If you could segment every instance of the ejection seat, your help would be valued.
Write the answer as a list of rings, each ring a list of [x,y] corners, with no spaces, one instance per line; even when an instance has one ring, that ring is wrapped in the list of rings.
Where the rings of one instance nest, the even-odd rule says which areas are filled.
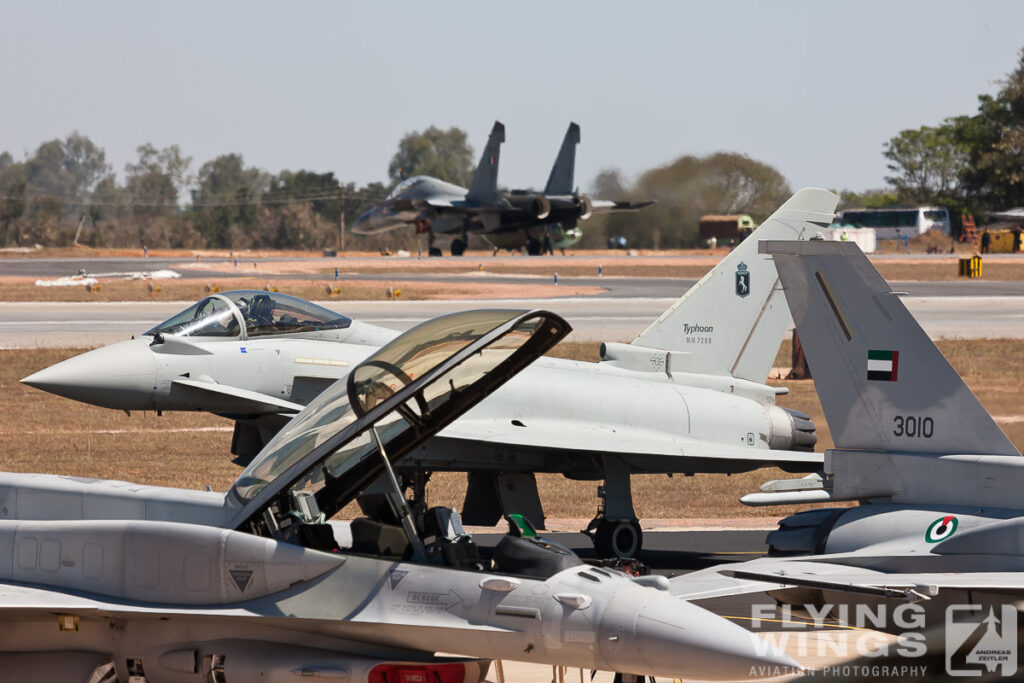
[[[495,570],[510,574],[533,578],[545,579],[565,569],[584,564],[580,558],[567,547],[538,536],[535,528],[524,516],[516,514],[504,516],[509,525],[509,533],[502,538],[495,548],[492,558]]]

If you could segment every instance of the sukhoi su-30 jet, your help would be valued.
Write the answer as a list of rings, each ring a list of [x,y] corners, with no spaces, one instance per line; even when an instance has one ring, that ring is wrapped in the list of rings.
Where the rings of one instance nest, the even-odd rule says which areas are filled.
[[[431,255],[441,256],[440,249],[434,246],[434,235],[452,235],[451,254],[461,256],[467,245],[468,233],[480,234],[497,249],[525,249],[530,256],[540,254],[547,241],[552,249],[565,248],[578,242],[583,236],[577,224],[596,213],[636,211],[653,202],[620,202],[592,199],[579,193],[574,184],[575,149],[580,140],[580,127],[574,122],[569,126],[543,192],[524,190],[502,191],[497,187],[500,147],[506,137],[503,123],[495,122],[469,189],[428,176],[413,176],[400,182],[383,201],[359,217],[351,229],[358,234],[373,234],[409,226],[429,235]]]
[[[786,517],[768,537],[769,557],[674,578],[672,592],[692,599],[764,591],[785,605],[841,608],[850,616],[858,605],[890,610],[875,628],[906,629],[906,619],[893,621],[893,608],[909,605],[922,616],[921,634],[941,637],[948,607],[967,606],[977,624],[990,616],[1015,629],[1024,592],[1024,459],[858,247],[852,243],[813,241],[804,243],[766,242],[761,245],[774,258],[835,444],[825,455],[825,477],[769,482],[762,492],[743,497],[748,504],[763,505],[859,500],[859,507],[809,510]],[[1012,638],[1013,657],[989,660],[1005,674],[1017,671],[1016,639]]]
[[[536,472],[554,472],[576,479],[603,481],[603,503],[590,527],[598,550],[604,555],[633,556],[641,549],[642,533],[632,502],[630,475],[637,473],[741,472],[774,465],[795,473],[820,470],[821,455],[813,453],[814,425],[806,415],[775,406],[776,396],[786,390],[764,384],[791,319],[772,262],[756,252],[758,239],[805,239],[831,221],[837,198],[826,190],[804,189],[794,196],[630,344],[605,342],[599,364],[544,357],[428,443],[410,453],[399,468],[420,493],[430,471],[469,471],[469,482],[463,513],[468,524],[492,525],[508,512],[523,513],[543,529],[544,515],[535,478]],[[71,358],[24,379],[25,383],[65,397],[120,410],[204,410],[236,420],[231,451],[247,462],[304,404],[397,333],[354,321],[308,302],[269,292],[231,292],[210,296],[142,336]]]
[[[528,525],[514,526],[485,562],[453,509],[414,505],[403,496],[392,466],[547,350],[569,331],[568,323],[551,313],[489,310],[455,314],[423,323],[380,349],[314,400],[261,452],[227,493],[191,491],[58,476],[0,473],[0,678],[6,681],[59,681],[63,683],[221,683],[338,680],[354,683],[411,682],[475,683],[484,679],[492,658],[670,677],[744,678],[754,666],[796,666],[794,661],[744,629],[688,602],[669,598],[665,577],[631,577],[613,570],[586,565],[568,549],[532,536]],[[365,512],[350,523],[333,521],[336,513],[353,501]],[[384,485],[371,493],[366,487],[377,480]]]

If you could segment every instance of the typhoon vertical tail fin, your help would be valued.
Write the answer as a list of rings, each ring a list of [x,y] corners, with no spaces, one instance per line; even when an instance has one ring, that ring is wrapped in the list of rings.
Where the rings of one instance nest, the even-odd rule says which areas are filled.
[[[758,240],[794,240],[807,239],[821,228],[831,223],[839,197],[824,189],[808,188],[799,191],[776,211],[756,230],[688,291],[656,321],[633,341],[634,345],[667,350],[672,353],[672,367],[674,371],[732,376],[757,382],[765,382],[791,318],[779,286],[774,264],[763,255],[758,254]]]
[[[544,194],[549,195],[569,195],[574,193],[574,172],[576,147],[580,141],[580,126],[573,121],[568,127],[545,187]]]
[[[505,140],[505,127],[501,122],[495,121],[469,188],[466,198],[469,202],[476,204],[493,204],[498,200],[497,179],[501,145]]]
[[[849,242],[762,242],[763,251],[773,256],[835,445],[841,449],[952,454],[1019,455],[1019,453],[856,244]]]

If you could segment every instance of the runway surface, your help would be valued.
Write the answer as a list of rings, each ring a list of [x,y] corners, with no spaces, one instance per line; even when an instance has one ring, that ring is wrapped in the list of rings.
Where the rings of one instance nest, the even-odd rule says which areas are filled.
[[[181,268],[183,259],[151,258],[54,258],[0,259],[0,276],[52,278],[74,275],[83,272],[93,275],[173,269],[184,279],[211,280],[251,276],[270,281],[279,279],[328,281],[334,279],[324,274],[274,274],[241,267],[250,263],[265,264],[309,260],[284,258],[239,260],[239,270],[227,259],[205,259],[201,270]],[[559,281],[563,285],[601,287],[608,291],[602,296],[612,298],[677,298],[697,280],[690,278],[652,277],[596,277],[560,276]],[[343,273],[342,279],[361,281],[417,281],[421,282],[521,284],[525,281],[550,282],[560,263],[572,267],[571,259],[561,259],[556,263],[550,263],[551,275],[504,275],[473,271],[461,273],[405,272],[378,272],[375,268],[367,272]],[[977,297],[1002,296],[1024,296],[1024,281],[982,281],[958,280],[935,282],[896,281],[892,283],[893,287],[914,297],[950,296]],[[501,256],[479,259],[444,258],[430,261],[446,267],[472,267],[473,263],[512,265],[536,267],[545,265],[544,259],[525,261],[522,257]],[[391,269],[402,266],[402,259],[355,259],[346,265],[359,266],[361,261],[382,261]],[[615,252],[601,258],[610,264],[632,258]],[[1007,254],[986,256],[986,259],[1014,260],[1019,257]],[[874,259],[901,258],[905,255],[874,255]],[[331,265],[333,261],[323,263],[325,268]],[[915,259],[929,257],[916,254]]]
[[[393,301],[352,302],[326,301],[321,304],[340,313],[365,322],[403,330],[431,317],[472,307],[545,308],[564,316],[574,326],[573,341],[630,341],[674,303],[676,297],[635,298],[577,297],[557,299],[532,299]],[[192,303],[193,302],[0,302],[0,348],[73,347],[92,347],[126,339],[144,332]],[[928,334],[934,338],[1024,338],[1024,296],[910,296],[903,299]]]

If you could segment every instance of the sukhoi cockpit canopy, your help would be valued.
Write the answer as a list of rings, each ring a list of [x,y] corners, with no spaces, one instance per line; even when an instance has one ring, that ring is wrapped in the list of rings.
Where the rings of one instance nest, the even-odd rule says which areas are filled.
[[[412,329],[377,351],[314,400],[266,445],[242,474],[229,493],[241,509],[232,527],[272,536],[275,518],[290,515],[297,497],[315,498],[317,510],[329,519],[378,477],[390,474],[390,465],[460,416],[564,337],[571,329],[563,319],[547,311],[476,310],[435,318]]]

